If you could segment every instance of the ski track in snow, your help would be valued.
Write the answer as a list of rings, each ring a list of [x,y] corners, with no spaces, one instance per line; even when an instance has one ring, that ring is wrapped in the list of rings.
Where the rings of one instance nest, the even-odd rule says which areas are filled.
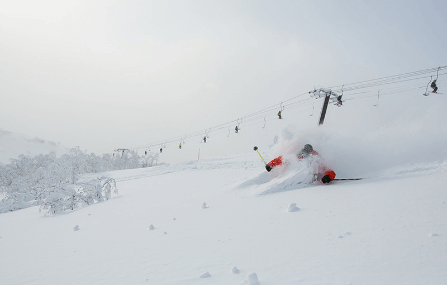
[[[288,169],[284,170],[278,167],[279,168],[275,169],[268,173],[262,173],[253,178],[249,179],[238,186],[243,189],[252,188],[256,195],[265,195],[294,190],[305,188],[314,185],[311,182],[313,175],[309,174],[308,169],[292,170]]]

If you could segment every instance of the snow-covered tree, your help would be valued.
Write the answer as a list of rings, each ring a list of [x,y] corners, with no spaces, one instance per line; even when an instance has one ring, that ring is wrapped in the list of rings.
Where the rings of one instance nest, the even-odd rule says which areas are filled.
[[[57,158],[55,154],[41,155],[33,157],[22,155],[17,159],[12,159],[10,164],[0,164],[0,213],[17,210],[35,205],[41,205],[41,210],[46,210],[50,213],[55,213],[103,201],[110,199],[112,193],[117,191],[115,181],[109,177],[100,177],[86,182],[82,180],[82,174],[152,166],[158,161],[158,154],[150,154],[140,157],[136,151],[128,151],[116,156],[106,154],[99,156],[92,153],[88,154],[77,147],[72,149],[69,153]]]
[[[87,206],[99,202],[105,201],[111,198],[112,192],[117,194],[118,192],[114,178],[106,177],[101,177],[82,183],[81,187],[75,188],[71,186],[54,189],[40,206],[40,210],[46,210],[50,214],[56,214],[68,210],[73,210],[79,207]]]
[[[141,157],[142,165],[142,167],[150,167],[154,166],[157,162],[159,158],[159,153],[151,153],[149,152]]]

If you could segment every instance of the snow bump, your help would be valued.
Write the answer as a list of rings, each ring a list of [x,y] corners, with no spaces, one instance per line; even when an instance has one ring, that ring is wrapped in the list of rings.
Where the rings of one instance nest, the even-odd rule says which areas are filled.
[[[249,274],[248,275],[248,284],[251,285],[260,285],[259,281],[258,280],[257,274],[255,273],[251,273]]]
[[[343,238],[352,234],[350,232],[346,232],[342,234],[337,236],[337,238]]]
[[[288,210],[286,211],[291,212],[296,212],[300,210],[296,205],[296,203],[292,203],[288,206]]]
[[[211,277],[210,273],[208,272],[206,272],[202,274],[198,277],[201,278],[207,278]]]

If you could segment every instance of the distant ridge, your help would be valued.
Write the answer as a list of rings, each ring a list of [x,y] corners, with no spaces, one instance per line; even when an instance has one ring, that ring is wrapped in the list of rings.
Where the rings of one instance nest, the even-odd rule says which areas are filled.
[[[63,146],[58,143],[53,142],[44,140],[36,137],[34,138],[19,134],[14,133],[4,130],[0,128],[0,162],[4,164],[10,163],[10,159],[14,159],[18,158],[22,154],[26,155],[35,156],[41,154],[48,154],[54,151],[58,156],[67,152],[69,149]]]

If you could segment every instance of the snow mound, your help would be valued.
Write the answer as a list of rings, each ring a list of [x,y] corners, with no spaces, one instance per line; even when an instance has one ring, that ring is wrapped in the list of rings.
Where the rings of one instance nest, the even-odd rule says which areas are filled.
[[[296,205],[296,203],[291,203],[288,207],[288,212],[295,212],[299,211],[299,209]]]
[[[198,277],[201,278],[210,278],[211,276],[209,272],[206,272],[202,274]]]
[[[251,285],[260,285],[259,281],[258,280],[257,274],[255,273],[250,273],[248,276],[248,284]]]

